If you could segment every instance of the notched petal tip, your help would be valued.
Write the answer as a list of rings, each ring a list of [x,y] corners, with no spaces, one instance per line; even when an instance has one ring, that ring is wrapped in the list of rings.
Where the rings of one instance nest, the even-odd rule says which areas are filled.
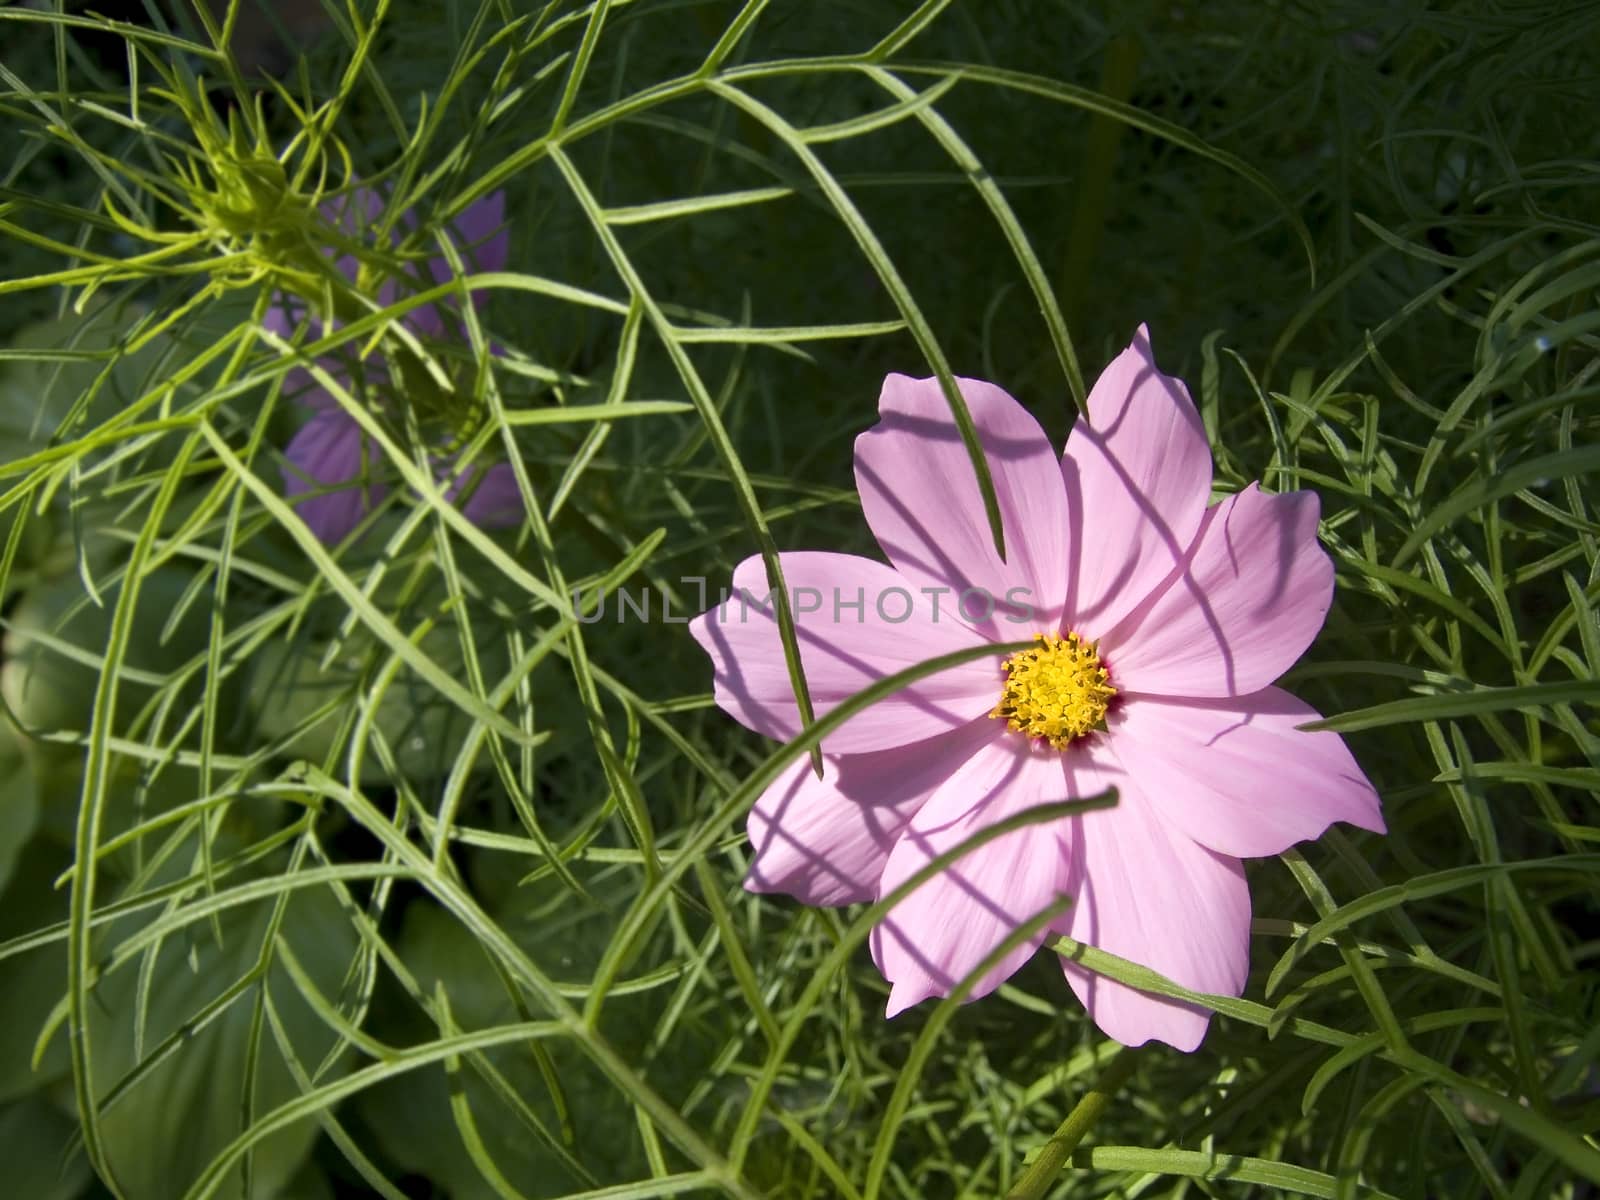
[[[921,413],[925,405],[936,399],[939,405],[948,405],[937,377],[915,377],[899,372],[891,372],[886,375],[880,388],[878,407],[880,419],[887,419],[893,416]]]
[[[1141,322],[1137,327],[1127,346],[1123,350],[1121,355],[1132,355],[1144,360],[1152,370],[1166,378],[1170,378],[1161,373],[1156,362],[1147,323]]]
[[[1071,939],[1145,967],[1196,993],[1241,996],[1249,973],[1250,898],[1243,868],[1237,859],[1216,853],[1191,840],[1146,793],[1141,783],[1108,759],[1103,769],[1120,794],[1118,807],[1081,817],[1085,883],[1060,925]],[[1130,1046],[1155,1039],[1187,1051],[1200,1044],[1209,1021],[1207,1011],[1189,1003],[1153,995],[1086,969],[1074,955],[1059,960],[1067,981],[1098,1026],[1109,1036]]]
[[[782,889],[763,879],[760,873],[759,862],[752,862],[746,873],[741,886],[747,892],[758,895],[782,894]]]
[[[923,981],[919,985],[904,981],[892,982],[885,1010],[885,1019],[891,1019],[925,1000],[946,995],[948,991],[943,992]]]
[[[1265,493],[1253,484],[1208,509],[1185,557],[1148,598],[1103,638],[1103,650],[1115,664],[1116,679],[1127,692],[1173,697],[1245,696],[1266,687],[1290,668],[1312,643],[1332,606],[1335,566],[1316,536],[1321,502],[1313,492]]]
[[[1382,826],[1378,795],[1342,738],[1332,731],[1300,728],[1320,719],[1314,707],[1278,688],[1269,687],[1243,697],[1168,699],[1140,696],[1126,704],[1116,733],[1119,757],[1147,795],[1153,797],[1166,820],[1184,831],[1192,840],[1220,854],[1238,858],[1267,857],[1320,836],[1335,821],[1378,831]]]
[[[1138,991],[1102,977],[1087,977],[1089,972],[1065,970],[1069,984],[1080,999],[1088,1015],[1102,1033],[1125,1046],[1134,1048],[1154,1042],[1163,1044],[1183,1053],[1194,1053],[1204,1042],[1214,1014],[1209,1010],[1183,1002]]]
[[[1200,1048],[1210,1028],[1212,1013],[1204,1009],[1123,989],[1124,994],[1115,997],[1107,996],[1094,1003],[1086,1003],[1085,1010],[1103,1034],[1130,1049],[1154,1043],[1165,1045],[1181,1053],[1193,1053]]]
[[[1086,413],[1073,426],[1060,464],[1074,519],[1074,561],[1069,564],[1068,620],[1092,636],[1102,636],[1152,593],[1180,562],[1200,526],[1209,501],[1212,482],[1212,459],[1202,420],[1182,381],[1161,371],[1154,360],[1144,325],[1131,343],[1106,366],[1090,390]]]
[[[708,654],[712,651],[710,626],[715,609],[710,609],[691,618],[686,625],[691,636]]]

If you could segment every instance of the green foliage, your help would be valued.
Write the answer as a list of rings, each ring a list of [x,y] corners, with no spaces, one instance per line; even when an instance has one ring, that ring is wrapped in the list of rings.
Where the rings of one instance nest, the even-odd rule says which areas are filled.
[[[16,1195],[152,1197],[883,1196],[1580,1196],[1598,1181],[1600,533],[1592,496],[1600,462],[1600,253],[1592,76],[1600,19],[1567,5],[893,3],[888,0],[326,2],[319,35],[280,79],[245,71],[248,4],[210,22],[146,5],[137,24],[48,5],[1,7],[0,302],[0,698],[0,1140]],[[682,628],[748,554],[821,547],[872,553],[849,481],[850,450],[887,371],[994,378],[1062,438],[1096,371],[1141,319],[1201,405],[1223,487],[1316,488],[1340,585],[1325,633],[1287,682],[1342,730],[1384,797],[1387,838],[1340,831],[1252,868],[1254,970],[1243,999],[1192,997],[1144,969],[1061,939],[1052,951],[1221,1013],[1201,1051],[1115,1057],[1070,996],[1049,951],[978,1005],[926,1005],[891,1022],[862,942],[877,910],[818,911],[744,893],[743,812],[830,720],[781,750],[741,733],[711,705],[705,660]],[[389,497],[345,544],[323,546],[284,497],[284,453],[316,384],[368,432]],[[422,299],[382,288],[434,255],[461,261],[450,222],[498,189],[511,216],[511,266],[432,290],[466,317],[455,342],[420,340],[402,320]],[[513,530],[477,529],[433,480],[431,414],[471,411],[465,454],[511,461],[529,516]],[[371,230],[340,232],[321,207],[364,184],[385,197]],[[286,335],[266,315],[286,291],[319,317]],[[384,364],[381,389],[324,369],[337,357]],[[618,617],[616,588],[651,596],[651,620]],[[573,603],[611,592],[601,618]]]

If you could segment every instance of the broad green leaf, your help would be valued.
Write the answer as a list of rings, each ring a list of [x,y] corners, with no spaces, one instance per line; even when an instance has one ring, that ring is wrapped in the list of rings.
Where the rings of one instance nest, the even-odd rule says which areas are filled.
[[[497,1092],[496,1086],[466,1059],[451,1071],[441,1064],[381,1083],[361,1095],[358,1108],[388,1154],[408,1169],[434,1180],[456,1200],[501,1200],[464,1145],[464,1131],[451,1116],[451,1095],[459,1095],[470,1111],[479,1149],[517,1192],[527,1197],[554,1196],[635,1177],[640,1168],[630,1108],[581,1057],[560,1043],[531,1044],[487,1050],[482,1056],[542,1124],[549,1137],[541,1139]],[[509,1023],[517,1018],[504,984],[480,949],[448,915],[433,907],[414,906],[408,911],[397,949],[425,995],[443,989],[455,1025],[467,1031]],[[578,1120],[570,1129],[577,1139],[567,1152],[591,1172],[586,1179],[546,1143],[562,1137],[563,1116],[553,1105],[547,1084],[534,1054],[546,1050],[556,1065],[563,1100]],[[556,962],[551,967],[570,972],[576,964]]]
[[[73,1145],[76,1123],[45,1098],[33,1097],[0,1107],[0,1145],[5,1148],[5,1188],[10,1195],[29,1200],[70,1200],[81,1193],[90,1180],[91,1171]]]
[[[336,745],[343,746],[348,739],[353,706],[385,661],[384,653],[363,629],[346,638],[325,667],[330,647],[327,641],[303,635],[293,640],[274,640],[263,645],[248,670],[248,701],[261,737],[283,740],[283,755],[322,761]],[[403,667],[390,683],[376,707],[375,730],[385,741],[400,777],[419,781],[441,778],[450,771],[456,750],[470,725],[469,717]],[[456,632],[446,623],[429,630],[419,643],[423,652],[450,672],[461,672],[462,657]],[[383,754],[368,746],[362,756],[362,781],[375,784],[390,778]],[[503,641],[496,641],[484,665],[492,683],[507,667]],[[479,770],[491,767],[486,753],[476,761]],[[307,729],[301,727],[318,712],[325,714]]]
[[[292,1050],[309,1074],[321,1066],[338,1041],[301,995],[265,941],[274,905],[263,903],[221,916],[222,945],[215,944],[209,926],[201,922],[163,943],[155,963],[143,1040],[144,1061],[166,1054],[102,1111],[101,1129],[108,1161],[129,1200],[172,1200],[240,1130],[245,1096],[255,1113],[268,1111],[298,1092],[270,1030],[254,1026],[252,1011],[262,982],[253,983],[198,1030],[188,1025],[267,956],[265,984],[288,1032]],[[355,934],[329,891],[319,888],[298,890],[289,898],[277,936],[285,940],[324,998],[336,1003],[355,948]],[[95,1046],[100,1102],[142,1063],[135,1051],[137,972],[130,966],[101,981],[94,990],[88,1033]],[[295,1173],[318,1132],[315,1121],[306,1120],[276,1133],[256,1149],[253,1183],[261,1196],[274,1197]],[[319,1078],[324,1082],[338,1077],[349,1067],[350,1055],[343,1054]],[[252,1048],[257,1058],[253,1091],[245,1089]],[[125,920],[114,927],[109,940],[134,928]],[[239,1193],[238,1171],[226,1194]]]
[[[39,809],[38,786],[22,740],[9,723],[0,714],[0,895],[4,894],[15,864],[32,836],[38,821]]]
[[[66,971],[60,943],[43,945],[5,960],[0,966],[5,985],[0,987],[0,1026],[7,1034],[0,1038],[0,1105],[27,1095],[59,1080],[69,1070],[65,1041],[57,1037],[37,1064],[33,1062],[34,1042],[65,990]],[[71,862],[63,847],[38,837],[25,847],[8,888],[0,893],[0,940],[15,939],[52,925],[66,916],[65,896],[53,886],[55,877]]]
[[[26,730],[36,733],[87,731],[99,663],[104,656],[117,584],[108,584],[102,593],[105,608],[92,603],[76,575],[67,575],[30,589],[5,620],[4,665],[0,667],[0,694]],[[121,680],[119,711],[125,722],[204,650],[208,613],[203,599],[180,610],[193,576],[175,567],[153,571],[145,580]],[[198,680],[192,675],[186,685],[188,695],[198,696]],[[180,618],[174,628],[167,630],[175,615]]]

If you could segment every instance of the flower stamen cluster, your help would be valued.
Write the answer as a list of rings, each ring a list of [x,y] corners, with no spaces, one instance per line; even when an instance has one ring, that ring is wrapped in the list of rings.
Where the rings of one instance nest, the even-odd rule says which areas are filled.
[[[1000,700],[989,716],[1005,720],[1012,729],[1032,739],[1042,740],[1057,750],[1065,749],[1072,741],[1096,729],[1103,728],[1108,706],[1117,690],[1109,685],[1109,672],[1101,662],[1096,643],[1086,641],[1073,631],[1063,637],[1054,633],[1036,633],[1034,639],[1040,646],[1002,660],[1006,679]]]

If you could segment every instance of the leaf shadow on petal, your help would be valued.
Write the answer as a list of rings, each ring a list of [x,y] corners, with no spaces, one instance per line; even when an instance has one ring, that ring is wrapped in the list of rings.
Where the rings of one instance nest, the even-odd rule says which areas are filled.
[[[716,664],[716,690],[736,702],[731,706],[719,700],[719,705],[728,711],[762,715],[763,721],[750,727],[771,737],[788,738],[798,731],[798,715],[786,712],[776,720],[770,696],[763,695],[741,664],[741,652],[728,637],[725,627],[729,621],[707,619],[697,622],[698,636]],[[884,675],[883,665],[846,651],[808,623],[797,622],[795,631],[812,687],[819,715],[849,697],[841,695],[825,700],[829,689],[818,687],[814,677],[830,670],[846,670],[858,677],[862,688]],[[914,684],[909,684],[887,697],[948,729],[964,725],[973,716],[970,712],[938,703]],[[706,615],[725,613],[738,605],[740,625],[754,612],[776,625],[775,608],[744,589],[739,589]]]

